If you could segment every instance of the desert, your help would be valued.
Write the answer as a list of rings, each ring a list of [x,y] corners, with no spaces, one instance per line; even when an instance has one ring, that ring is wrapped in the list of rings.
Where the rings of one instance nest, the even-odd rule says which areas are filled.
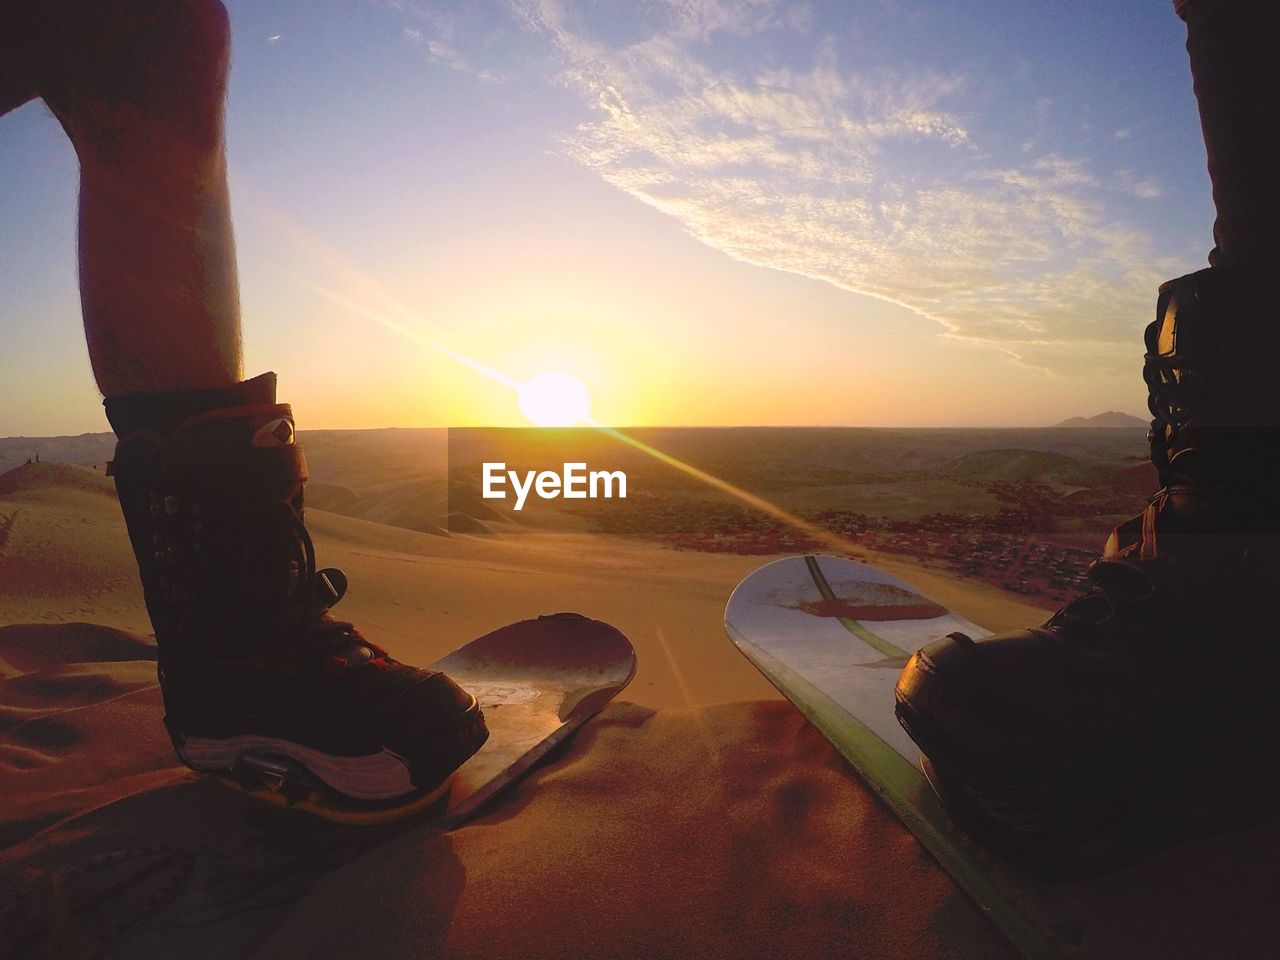
[[[324,563],[344,568],[354,584],[340,611],[404,659],[424,664],[505,621],[568,609],[610,622],[630,636],[640,657],[636,680],[572,740],[463,827],[444,833],[422,820],[362,830],[266,807],[178,765],[161,725],[153,639],[112,485],[102,469],[112,450],[109,436],[0,440],[0,778],[4,791],[2,941],[9,956],[131,956],[644,957],[1002,957],[1014,952],[817,733],[726,641],[721,620],[726,596],[743,576],[771,557],[847,544],[847,553],[880,564],[974,622],[1000,630],[1043,620],[1050,597],[1065,550],[1113,521],[1143,446],[1141,431],[861,431],[752,429],[636,431],[652,444],[808,519],[798,532],[669,466],[627,460],[634,491],[626,501],[529,513],[527,523],[483,506],[468,481],[478,438],[428,430],[303,432],[313,476],[308,522]],[[1037,508],[1037,523],[1023,531],[1004,572],[968,577],[952,550],[996,536],[987,525]],[[531,438],[522,430],[501,440],[514,464]],[[1088,512],[1071,499],[1088,480],[1098,507]],[[560,456],[555,441],[544,436],[542,456]]]

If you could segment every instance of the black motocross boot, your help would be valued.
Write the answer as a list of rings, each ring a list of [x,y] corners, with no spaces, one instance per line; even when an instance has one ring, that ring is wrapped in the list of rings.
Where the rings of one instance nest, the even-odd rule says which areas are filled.
[[[291,407],[275,402],[275,374],[266,374],[226,390],[130,395],[106,400],[107,413],[119,439],[111,466],[155,632],[167,727],[179,757],[193,769],[224,774],[251,789],[273,778],[285,803],[314,801],[314,786],[348,812],[360,814],[427,805],[447,787],[452,774],[487,738],[478,702],[443,674],[400,664],[349,624],[327,613],[346,590],[346,577],[336,569],[317,569],[312,543],[303,521],[304,458],[295,437]],[[303,803],[324,813],[326,803]]]
[[[922,648],[909,660],[897,684],[897,716],[925,754],[931,779],[954,821],[987,847],[1043,875],[1071,876],[1111,869],[1179,839],[1242,828],[1280,807],[1280,514],[1270,506],[1280,471],[1280,386],[1274,371],[1280,356],[1280,312],[1266,302],[1260,283],[1211,268],[1161,285],[1155,321],[1147,328],[1144,372],[1152,415],[1151,455],[1162,485],[1142,514],[1118,527],[1089,571],[1090,588],[1037,628],[976,640],[957,633]]]

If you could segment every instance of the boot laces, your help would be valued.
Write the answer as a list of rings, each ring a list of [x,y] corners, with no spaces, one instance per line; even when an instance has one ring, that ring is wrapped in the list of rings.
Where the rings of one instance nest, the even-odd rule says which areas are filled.
[[[301,513],[292,503],[285,503],[289,510],[290,525],[298,552],[296,557],[301,588],[297,610],[300,620],[298,634],[300,649],[318,653],[345,666],[357,666],[375,661],[388,659],[386,652],[366,639],[352,623],[332,617],[327,612],[343,598],[347,588],[347,579],[341,570],[334,568],[318,569],[314,545]]]
[[[1105,557],[1094,561],[1088,572],[1090,586],[1088,591],[1072,599],[1055,613],[1045,624],[1045,628],[1063,632],[1067,636],[1078,636],[1078,627],[1094,627],[1123,611],[1127,612],[1140,610],[1155,593],[1155,586],[1138,561],[1125,557]]]
[[[1167,484],[1170,460],[1179,440],[1179,436],[1191,421],[1191,399],[1204,358],[1199,358],[1182,353],[1173,355],[1162,355],[1157,352],[1155,341],[1158,335],[1160,321],[1155,321],[1147,328],[1146,337],[1148,349],[1144,357],[1143,376],[1148,389],[1148,408],[1152,415],[1147,437],[1151,461],[1157,469],[1162,485]]]

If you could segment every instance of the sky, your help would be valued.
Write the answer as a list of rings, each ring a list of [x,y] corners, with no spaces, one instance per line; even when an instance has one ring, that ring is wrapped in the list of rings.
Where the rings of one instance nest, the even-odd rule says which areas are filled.
[[[874,426],[1032,426],[1113,409],[1144,415],[1141,330],[1152,317],[1157,284],[1205,265],[1213,214],[1181,23],[1164,0],[1077,3],[733,0],[276,0],[228,0],[234,38],[227,127],[248,375],[274,369],[302,428],[523,425],[513,384],[550,371],[572,374],[589,388],[594,419],[610,425],[815,424]],[[45,106],[33,102],[0,119],[0,436],[73,434],[107,429],[83,344],[75,272],[76,158]]]

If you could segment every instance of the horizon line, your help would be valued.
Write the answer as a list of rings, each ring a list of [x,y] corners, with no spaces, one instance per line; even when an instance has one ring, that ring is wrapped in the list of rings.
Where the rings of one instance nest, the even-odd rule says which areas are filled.
[[[899,425],[799,423],[787,424],[646,424],[614,425],[585,424],[551,427],[528,425],[407,426],[393,425],[349,427],[298,427],[298,433],[333,432],[362,432],[392,430],[446,431],[455,430],[540,430],[544,431],[591,430],[720,430],[732,429],[757,430],[1035,430],[1055,429],[1126,430],[1147,429],[1147,420],[1139,423],[1118,425],[1063,426],[1066,421],[1049,424],[966,424],[940,425],[921,424]],[[114,435],[110,430],[35,435],[19,434],[0,437],[0,442],[18,440],[38,441]],[[1067,420],[1088,419],[1081,417],[1072,417]]]

